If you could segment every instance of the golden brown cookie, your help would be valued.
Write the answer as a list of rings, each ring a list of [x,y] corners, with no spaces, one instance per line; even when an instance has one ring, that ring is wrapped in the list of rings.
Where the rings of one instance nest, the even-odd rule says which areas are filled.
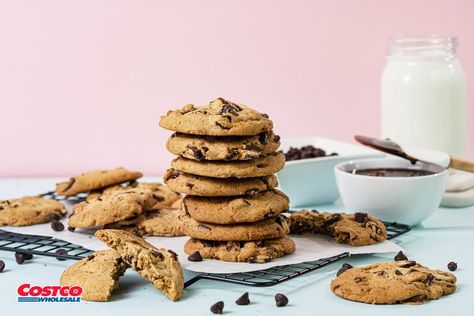
[[[200,222],[187,215],[180,215],[183,224],[182,231],[185,235],[198,239],[206,240],[229,241],[250,241],[277,238],[283,237],[284,235],[288,234],[289,230],[287,222],[285,217],[281,215],[268,219],[253,223],[238,224],[222,225]]]
[[[77,228],[90,228],[129,219],[137,216],[150,209],[157,202],[149,191],[141,191],[133,190],[131,191],[120,191],[89,202],[85,201],[75,205],[72,210],[72,214],[69,219],[69,226]]]
[[[24,226],[44,223],[49,221],[48,216],[53,213],[62,216],[66,215],[66,210],[63,204],[55,200],[41,197],[39,196],[25,196],[25,197],[14,199],[0,201],[0,226],[8,225],[11,226]]]
[[[118,278],[123,275],[128,266],[122,259],[118,253],[114,250],[110,249],[95,252],[87,257],[75,263],[67,268],[63,273],[60,280],[60,285],[77,286],[82,286],[82,299],[89,301],[108,301],[113,291],[118,288]]]
[[[100,240],[117,251],[125,262],[134,270],[143,277],[153,283],[154,287],[160,290],[168,297],[174,301],[178,300],[183,296],[184,284],[182,270],[179,262],[176,253],[162,248],[158,249],[141,238],[120,230],[107,229],[97,231],[95,235]]]
[[[243,161],[199,161],[187,159],[179,156],[173,160],[171,164],[172,168],[179,171],[196,175],[217,178],[229,178],[233,177],[240,178],[249,178],[265,176],[269,176],[283,169],[285,164],[285,156],[281,153],[276,152],[253,160]]]
[[[262,114],[242,104],[237,104],[230,101],[218,98],[206,106],[196,106],[189,104],[178,110],[170,111],[160,119],[159,125],[166,129],[187,134],[218,136],[242,136],[255,135],[272,130],[273,125],[267,114]]]
[[[79,176],[71,178],[70,180],[58,183],[55,191],[58,195],[69,196],[75,195],[79,193],[92,191],[104,188],[113,185],[135,180],[143,176],[140,172],[130,171],[122,167],[109,170],[98,170],[87,172]]]
[[[182,172],[169,168],[164,176],[165,183],[174,191],[185,194],[201,196],[229,196],[252,195],[256,194],[260,192],[272,189],[278,186],[278,182],[276,176],[272,175],[264,177],[248,178],[243,178],[239,179],[235,178],[230,178],[226,179],[222,178],[214,178],[198,176]]]
[[[431,270],[413,261],[397,261],[393,262],[386,262],[348,269],[331,282],[331,291],[338,296],[349,300],[372,304],[395,304],[399,303],[412,304],[422,304],[425,300],[438,299],[439,297],[453,293],[456,289],[456,278],[453,274],[439,270]]]
[[[180,209],[161,209],[148,212],[138,217],[136,226],[139,232],[140,233],[145,236],[165,236],[169,237],[180,236],[184,236],[181,230],[182,224],[181,220],[179,219]]]
[[[288,219],[290,229],[290,233],[294,234],[311,233],[316,233],[325,234],[334,237],[338,243],[345,243],[354,246],[358,246],[369,245],[386,240],[387,236],[386,226],[380,220],[365,213],[360,212],[352,214],[336,213],[327,213],[329,212],[320,213],[315,210],[310,211],[303,210],[291,214]]]
[[[168,140],[166,146],[171,153],[190,159],[199,161],[206,160],[222,160],[226,161],[237,160],[249,160],[256,159],[276,151],[280,144],[280,137],[269,132],[253,136],[234,137],[204,136],[176,133],[172,134]]]
[[[295,244],[287,235],[280,238],[257,241],[215,241],[201,240],[192,238],[187,241],[184,247],[184,251],[190,255],[197,251],[204,259],[215,259],[224,261],[235,262],[266,263],[276,258],[291,254],[295,251]]]
[[[183,210],[196,220],[209,223],[222,224],[250,223],[277,216],[279,214],[288,210],[289,206],[289,198],[282,192],[273,188],[273,190],[266,191],[250,196],[226,197],[204,197],[187,195],[183,200]]]

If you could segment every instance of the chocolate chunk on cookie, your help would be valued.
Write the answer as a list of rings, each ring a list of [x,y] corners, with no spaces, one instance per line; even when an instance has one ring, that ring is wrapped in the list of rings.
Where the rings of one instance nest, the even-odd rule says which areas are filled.
[[[0,201],[0,226],[8,225],[11,226],[24,226],[44,223],[48,222],[50,217],[55,215],[61,217],[66,214],[66,210],[63,204],[55,200],[41,197],[39,196],[25,196],[25,197],[14,199]]]
[[[244,105],[231,102],[222,98],[218,98],[206,106],[196,106],[189,104],[178,110],[170,111],[164,116],[160,118],[159,125],[166,129],[183,133],[197,135],[222,136],[242,136],[255,135],[272,130],[273,125],[266,115],[260,113]]]
[[[288,210],[289,204],[289,198],[282,192],[273,188],[273,190],[266,191],[250,196],[228,197],[214,197],[186,196],[183,200],[183,208],[190,216],[199,221],[218,224],[250,223],[277,216],[279,214]]]
[[[310,233],[319,233],[331,236],[339,243],[345,243],[354,246],[358,246],[369,245],[386,240],[387,236],[386,227],[381,221],[376,218],[363,213],[348,214],[340,213],[327,213],[329,212],[320,213],[316,211],[308,211],[304,210],[298,212],[292,213],[288,219],[291,233],[295,234]]]
[[[197,239],[223,241],[248,241],[278,238],[288,234],[289,230],[288,225],[284,216],[278,215],[277,217],[264,220],[253,223],[244,223],[238,224],[222,225],[200,222],[187,215],[182,214],[180,217],[183,223],[182,232],[186,235]]]
[[[246,178],[230,178],[226,179],[222,178],[215,178],[198,176],[172,169],[168,169],[164,176],[165,183],[174,191],[186,194],[200,196],[229,196],[252,195],[256,194],[260,192],[272,189],[278,186],[278,182],[276,176],[273,175],[264,177]]]
[[[60,283],[63,286],[82,286],[82,299],[89,301],[108,301],[113,291],[118,288],[118,278],[123,275],[128,266],[122,259],[120,255],[114,250],[103,250],[95,252],[87,257],[75,263],[66,269],[61,276]]]
[[[280,145],[279,138],[271,132],[253,136],[233,137],[223,137],[213,136],[215,137],[192,135],[179,133],[175,133],[168,139],[166,147],[172,153],[190,159],[199,161],[206,160],[222,160],[226,161],[235,160],[249,160],[256,159],[268,154],[275,152]]]
[[[231,161],[227,162],[223,161],[199,161],[187,159],[182,157],[178,157],[173,160],[171,164],[174,169],[179,171],[197,175],[218,178],[227,178],[231,177],[242,178],[249,178],[254,177],[269,176],[283,169],[285,162],[285,158],[283,154],[279,153],[273,153],[253,160],[245,161]]]
[[[357,267],[347,270],[330,283],[331,291],[342,298],[354,301],[373,304],[395,304],[399,303],[412,304],[422,304],[425,300],[436,299],[442,296],[453,293],[456,289],[456,277],[451,273],[438,270],[431,270],[417,263],[407,266],[410,261],[398,261],[392,262],[379,263],[361,267]]]
[[[90,228],[107,224],[117,222],[135,217],[150,209],[156,202],[151,192],[133,190],[131,191],[120,191],[89,202],[85,201],[77,204],[73,207],[71,216],[68,223],[70,227],[81,228]]]
[[[165,236],[169,237],[178,236],[184,236],[181,230],[182,224],[181,220],[179,219],[180,209],[162,209],[151,211],[139,216],[136,226],[138,230],[142,235],[147,236]]]
[[[189,239],[184,246],[184,250],[187,254],[191,254],[197,251],[204,259],[215,259],[224,261],[235,262],[264,263],[269,262],[274,259],[293,253],[295,250],[295,244],[287,235],[279,238],[256,241],[215,241],[201,240],[193,238]]]
[[[134,270],[143,277],[153,283],[154,287],[163,292],[166,296],[174,301],[179,300],[183,294],[184,284],[181,266],[177,258],[176,253],[166,249],[158,249],[141,238],[120,230],[106,229],[108,230],[100,230],[95,233],[96,237],[118,252],[124,261]]]
[[[124,168],[121,167],[109,170],[98,170],[87,172],[79,176],[71,178],[70,180],[58,183],[55,191],[58,195],[69,196],[75,195],[79,193],[93,191],[117,184],[135,180],[143,176],[140,172],[130,171]]]

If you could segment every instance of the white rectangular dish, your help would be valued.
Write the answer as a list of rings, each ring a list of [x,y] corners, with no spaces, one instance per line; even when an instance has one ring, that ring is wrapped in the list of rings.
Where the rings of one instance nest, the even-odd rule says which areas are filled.
[[[365,158],[370,158],[383,157],[383,154],[371,149],[358,145],[346,143],[330,139],[319,137],[301,137],[299,138],[282,138],[280,149],[286,152],[291,147],[295,147],[299,148],[303,146],[310,145],[323,149],[328,154],[335,152],[338,156],[333,156],[287,161],[283,170],[277,173],[280,188],[290,197],[290,207],[299,207],[329,204],[333,203],[339,196],[334,173],[334,167],[341,162]]]

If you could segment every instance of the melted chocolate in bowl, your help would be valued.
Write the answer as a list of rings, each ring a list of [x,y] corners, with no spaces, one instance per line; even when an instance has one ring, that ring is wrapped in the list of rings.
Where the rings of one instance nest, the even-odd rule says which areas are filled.
[[[353,169],[348,173],[370,176],[379,177],[415,177],[431,175],[435,174],[435,172],[419,169],[397,168],[369,168],[367,169]]]

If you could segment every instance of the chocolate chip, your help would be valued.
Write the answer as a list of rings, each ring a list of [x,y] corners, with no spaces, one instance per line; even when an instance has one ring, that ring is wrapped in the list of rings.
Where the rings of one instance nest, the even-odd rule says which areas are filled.
[[[2,260],[0,260],[0,272],[1,274],[4,270],[5,266],[5,262]]]
[[[408,260],[408,259],[405,254],[401,251],[400,250],[394,258],[394,261],[401,261]]]
[[[175,260],[179,259],[178,258],[178,256],[174,251],[170,250],[167,250],[169,254],[170,253],[172,255]]]
[[[200,229],[207,230],[211,230],[211,228],[205,225],[200,224],[197,228]]]
[[[222,301],[218,301],[220,302],[217,302],[210,307],[210,311],[214,314],[222,314],[224,306],[224,302]]]
[[[239,155],[239,152],[235,149],[230,149],[226,157],[225,158],[226,161],[228,161],[232,160]]]
[[[95,258],[95,256],[96,255],[92,254],[86,257],[88,258],[86,259],[91,260]]]
[[[68,226],[67,230],[68,228],[68,231],[73,232],[74,232],[76,228],[74,227]]]
[[[203,150],[205,154],[208,150],[209,152],[209,148],[206,146],[202,146],[201,148],[202,152]]]
[[[453,262],[449,262],[447,266],[450,271],[455,271],[457,268],[457,263]]]
[[[229,241],[229,243],[228,241],[226,247],[227,251],[231,251],[233,248],[233,242]]]
[[[186,186],[190,189],[192,189],[194,186],[194,184],[188,182],[187,184],[186,182]]]
[[[238,298],[235,302],[238,305],[249,305],[250,303],[249,297],[249,293],[247,292],[246,291],[243,295]]]
[[[186,215],[189,215],[188,208],[186,202],[186,197],[185,197],[182,202],[182,204],[184,211]]]
[[[342,218],[342,216],[340,214],[336,213],[337,214],[333,214],[326,220],[324,225],[327,226],[329,226],[341,220]]]
[[[2,206],[0,206],[0,211],[4,209],[4,207]]]
[[[19,252],[16,252],[15,255],[15,259],[18,264],[23,264],[25,260],[29,260],[32,259],[32,255],[31,254],[27,254]]]
[[[252,144],[247,144],[249,145],[245,145],[244,149],[247,150],[251,150],[260,152],[261,150],[262,152],[262,148],[256,145]]]
[[[48,218],[49,222],[58,221],[62,218],[61,217],[59,214],[55,213],[52,213],[48,215]]]
[[[268,120],[269,116],[269,115],[264,113],[260,114],[265,118],[267,118]]]
[[[200,253],[198,252],[200,251],[195,251],[195,252],[188,256],[188,260],[194,262],[199,262],[203,261],[203,259]]]
[[[413,296],[413,297],[403,300],[402,303],[417,303],[422,302],[427,299],[427,296],[423,294],[421,295]]]
[[[273,141],[276,143],[278,143],[279,142],[281,137],[278,135],[274,135]]]
[[[346,271],[352,268],[346,267],[342,266],[344,267],[342,267],[338,270],[336,275],[339,276]]]
[[[403,275],[403,273],[401,271],[397,270],[395,270],[395,274],[398,275]]]
[[[204,157],[201,151],[195,146],[188,146],[188,147],[193,153],[194,158],[199,161],[201,161],[205,158]]]
[[[354,277],[354,282],[357,283],[363,282],[361,281],[364,280],[360,277],[356,277],[355,279]]]
[[[359,223],[365,223],[365,221],[366,221],[368,217],[367,213],[357,212],[354,215],[354,220]]]
[[[164,258],[163,254],[162,254],[159,252],[155,250],[152,250],[151,253],[155,258],[159,258],[161,261],[165,259]]]
[[[173,179],[177,178],[180,174],[181,173],[177,170],[173,170],[172,174],[170,175],[169,179]]]
[[[60,248],[56,250],[55,253],[59,255],[67,255],[68,253],[66,249],[65,249]],[[57,257],[55,258],[60,261],[64,261],[67,259],[63,258]]]
[[[224,115],[227,113],[229,113],[235,116],[239,116],[238,111],[239,113],[242,109],[236,104],[232,103],[227,103],[223,105],[219,114],[223,116]]]
[[[71,188],[75,182],[75,178],[70,178],[70,179],[66,186],[62,191],[63,192],[65,192]]]
[[[264,145],[268,144],[268,134],[266,133],[261,133],[258,135],[258,139],[260,143]]]
[[[227,130],[231,128],[225,126],[218,122],[215,122],[215,125],[220,127],[222,129],[226,129]]]
[[[245,195],[254,195],[258,193],[260,191],[257,189],[250,189],[246,191],[245,190]]]
[[[153,198],[159,202],[161,202],[165,200],[165,198],[163,196],[155,194],[153,194]]]
[[[427,276],[427,277],[424,282],[426,284],[430,285],[434,279],[435,278],[434,275],[433,276],[430,272]]]
[[[277,308],[278,307],[283,307],[287,305],[288,303],[288,299],[285,295],[281,293],[277,293],[275,296],[275,300]]]
[[[275,222],[279,225],[283,227],[283,222],[285,221],[285,217],[281,215],[276,217],[275,218]]]
[[[354,267],[350,264],[348,263],[343,263],[342,266],[342,268],[350,269]]]
[[[399,267],[404,268],[408,268],[416,265],[416,261],[408,261],[407,263],[399,266]]]
[[[141,233],[135,228],[134,229],[133,228],[131,232],[134,236],[139,237],[141,237],[139,238],[143,237]]]
[[[378,271],[375,273],[379,276],[383,276],[387,274],[384,270],[379,270],[381,271]]]
[[[64,226],[61,222],[57,221],[53,221],[52,223],[51,221],[51,228],[55,231],[60,232],[58,231],[62,231],[64,230]]]

